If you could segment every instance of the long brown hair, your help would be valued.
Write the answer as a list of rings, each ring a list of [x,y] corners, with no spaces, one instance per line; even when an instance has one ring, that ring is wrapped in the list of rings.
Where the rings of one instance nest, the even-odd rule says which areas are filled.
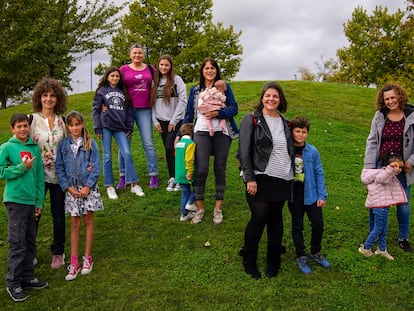
[[[87,151],[91,151],[92,147],[91,137],[85,123],[83,115],[80,112],[76,111],[71,111],[66,117],[66,125],[70,124],[73,119],[77,120],[78,121],[84,125],[83,130],[83,148]]]
[[[167,60],[170,64],[170,70],[166,76],[166,82],[164,86],[162,94],[163,100],[165,104],[169,105],[172,96],[177,96],[175,85],[175,75],[173,63],[171,56],[167,54],[160,56],[157,65],[157,69],[154,75],[154,86],[151,91],[151,96],[150,105],[153,106],[157,100],[158,88],[161,77],[162,79],[162,75],[159,69],[159,65],[162,60]]]
[[[110,83],[108,79],[109,75],[113,72],[118,72],[120,79],[117,85],[118,89],[119,88],[123,91],[125,98],[125,107],[128,108],[131,106],[131,101],[125,84],[121,73],[118,67],[114,66],[109,66],[100,80],[98,84],[97,88],[95,92],[95,97],[97,94],[98,90],[102,87],[109,87]]]

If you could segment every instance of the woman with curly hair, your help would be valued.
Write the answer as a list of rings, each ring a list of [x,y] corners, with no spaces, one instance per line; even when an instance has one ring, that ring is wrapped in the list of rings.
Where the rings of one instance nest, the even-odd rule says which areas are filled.
[[[381,168],[380,160],[388,153],[391,152],[402,155],[404,162],[404,169],[397,177],[405,189],[408,200],[407,203],[397,205],[397,215],[399,226],[399,247],[408,253],[413,251],[408,241],[410,218],[409,196],[410,190],[410,186],[414,181],[414,132],[412,128],[414,124],[414,106],[408,104],[408,94],[399,84],[388,83],[379,90],[377,97],[376,106],[377,111],[373,118],[369,135],[366,142],[366,148],[364,162],[364,168]],[[374,224],[374,217],[370,208],[370,231],[372,231]]]
[[[62,117],[67,107],[67,94],[59,80],[47,77],[39,81],[35,86],[32,97],[33,105],[33,109],[32,120],[30,130],[30,138],[37,143],[41,151],[45,177],[45,195],[49,190],[51,211],[53,220],[53,240],[51,246],[52,258],[51,265],[52,269],[56,269],[64,265],[65,223],[64,202],[65,196],[58,182],[55,166],[57,148],[60,141],[67,136],[66,131],[65,123]]]

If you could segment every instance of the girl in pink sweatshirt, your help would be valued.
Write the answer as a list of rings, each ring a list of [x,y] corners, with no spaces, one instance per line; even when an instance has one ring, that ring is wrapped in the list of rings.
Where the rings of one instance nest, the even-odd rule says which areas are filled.
[[[396,176],[403,170],[404,162],[400,155],[390,152],[385,156],[383,161],[384,167],[379,169],[363,169],[361,175],[361,180],[367,187],[368,192],[365,204],[367,208],[371,209],[374,217],[374,225],[369,234],[364,244],[359,247],[359,252],[368,258],[374,254],[371,249],[375,241],[378,241],[378,248],[374,253],[381,255],[390,260],[394,260],[394,257],[389,254],[386,247],[386,237],[388,229],[388,217],[389,207],[392,205],[406,203],[407,199],[404,189]]]

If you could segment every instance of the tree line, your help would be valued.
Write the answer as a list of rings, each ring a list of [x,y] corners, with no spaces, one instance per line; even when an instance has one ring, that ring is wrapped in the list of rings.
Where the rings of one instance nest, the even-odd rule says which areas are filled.
[[[70,75],[75,69],[74,62],[82,57],[102,48],[107,48],[112,66],[121,66],[129,61],[128,52],[130,44],[138,42],[146,48],[148,62],[155,64],[161,54],[169,54],[174,58],[176,70],[186,82],[196,81],[200,63],[206,55],[214,58],[220,63],[223,78],[229,80],[235,77],[240,68],[243,50],[239,41],[242,31],[236,31],[232,25],[226,28],[221,22],[213,23],[212,0],[201,1],[181,0],[137,0],[117,5],[110,1],[102,0],[1,0],[0,21],[2,59],[0,63],[0,97],[1,107],[6,108],[8,99],[18,97],[30,90],[41,77],[48,76],[58,79],[70,90]],[[321,59],[316,64],[319,71],[315,74],[306,67],[298,68],[302,79],[311,80],[344,82],[362,85],[381,84],[385,81],[391,80],[401,83],[410,91],[414,90],[412,78],[414,73],[413,28],[414,0],[406,0],[406,11],[399,10],[393,14],[389,14],[387,8],[377,7],[370,16],[361,6],[355,9],[351,19],[344,24],[344,31],[350,43],[349,47],[344,47],[337,50],[337,59]],[[99,64],[95,69],[95,74],[101,75],[108,64]],[[112,37],[112,43],[108,45],[104,42],[107,37]],[[123,13],[127,7],[129,12]]]

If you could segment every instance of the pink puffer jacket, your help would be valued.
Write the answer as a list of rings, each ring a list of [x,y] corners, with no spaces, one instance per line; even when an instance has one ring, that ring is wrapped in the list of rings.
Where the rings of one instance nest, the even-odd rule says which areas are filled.
[[[393,168],[389,167],[378,169],[363,169],[361,173],[361,180],[367,187],[368,192],[365,204],[366,208],[375,208],[386,207],[397,204],[402,204],[407,202],[407,198],[403,187],[397,178],[394,174]]]

